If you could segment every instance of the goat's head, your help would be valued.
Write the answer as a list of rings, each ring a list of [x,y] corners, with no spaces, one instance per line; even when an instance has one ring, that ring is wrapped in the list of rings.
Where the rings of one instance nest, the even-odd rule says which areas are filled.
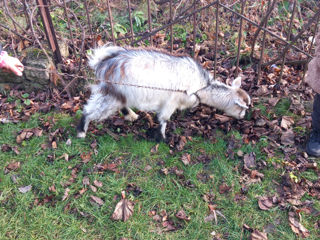
[[[249,107],[251,103],[251,101],[250,97],[247,93],[247,92],[240,88],[241,86],[241,77],[237,77],[232,83],[231,88],[231,96],[230,100],[224,110],[226,114],[235,118],[240,119],[244,118],[246,111]]]

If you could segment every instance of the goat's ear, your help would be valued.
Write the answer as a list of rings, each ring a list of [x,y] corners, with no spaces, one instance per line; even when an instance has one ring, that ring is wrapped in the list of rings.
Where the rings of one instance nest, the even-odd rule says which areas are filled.
[[[240,88],[241,84],[241,77],[236,77],[238,78],[234,79],[231,86],[235,88]]]

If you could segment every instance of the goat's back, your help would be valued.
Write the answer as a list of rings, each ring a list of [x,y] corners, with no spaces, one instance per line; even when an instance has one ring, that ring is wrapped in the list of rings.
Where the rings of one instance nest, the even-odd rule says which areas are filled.
[[[191,58],[184,56],[176,56],[162,51],[146,49],[129,49],[111,46],[95,49],[90,59],[90,63],[95,63],[94,65],[89,63],[92,68],[96,71],[96,76],[100,82],[110,84],[110,82],[119,83],[124,85],[114,84],[112,85],[120,91],[128,91],[129,87],[133,92],[148,91],[154,91],[153,89],[147,88],[139,88],[133,89],[132,85],[144,86],[158,88],[162,88],[174,90],[185,90],[189,95],[208,85],[210,78],[210,74]],[[162,90],[161,94],[165,94]]]

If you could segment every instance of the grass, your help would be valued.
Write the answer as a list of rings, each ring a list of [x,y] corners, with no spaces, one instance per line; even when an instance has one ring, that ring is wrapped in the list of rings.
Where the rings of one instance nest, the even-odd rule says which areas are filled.
[[[280,181],[281,169],[275,170],[272,166],[272,159],[268,159],[261,150],[269,143],[263,138],[256,144],[241,144],[240,149],[245,153],[255,152],[258,160],[267,160],[267,166],[264,170],[265,177],[262,182],[250,185],[243,199],[235,200],[241,193],[241,161],[236,155],[234,160],[225,156],[229,140],[233,135],[236,140],[241,142],[241,136],[236,130],[227,135],[217,131],[217,140],[214,144],[198,136],[188,143],[182,152],[171,153],[167,144],[161,143],[156,154],[149,151],[156,143],[139,139],[132,135],[121,137],[118,142],[108,135],[98,136],[91,134],[84,140],[75,139],[74,118],[65,114],[51,113],[46,115],[35,114],[29,121],[16,124],[5,124],[0,126],[0,145],[18,146],[20,154],[10,152],[0,152],[1,159],[0,166],[2,170],[11,162],[19,161],[21,165],[19,169],[5,174],[3,170],[0,171],[0,239],[120,239],[124,237],[131,239],[212,239],[211,232],[225,239],[247,239],[251,233],[243,230],[243,223],[261,231],[268,225],[273,226],[273,232],[268,235],[269,239],[296,239],[289,226],[287,212],[275,207],[268,211],[258,210],[257,197],[275,193],[274,181]],[[61,127],[64,132],[57,142],[57,149],[43,149],[42,145],[48,142],[48,133],[23,141],[19,146],[15,141],[16,133],[21,130],[41,126],[50,119],[54,123],[51,132]],[[134,215],[126,222],[119,222],[109,219],[119,199],[121,191],[127,189],[129,183],[142,189],[140,194],[127,190],[127,198],[135,202]],[[209,215],[208,204],[202,197],[207,194],[214,195],[211,203],[227,218],[218,217],[218,224],[203,221]],[[164,233],[161,223],[152,219],[151,211],[159,215],[164,212],[178,230]],[[96,163],[118,162],[119,173],[110,171],[100,172],[91,171]],[[89,177],[91,183],[96,179],[104,184],[93,193],[89,187],[82,195],[78,192],[84,188],[82,181],[85,176]],[[308,215],[303,215],[303,224],[311,233],[310,239],[318,239],[317,231],[313,226],[314,218]],[[93,154],[89,162],[81,165],[81,153],[93,151],[90,145],[95,139],[98,144],[96,154]],[[183,178],[173,173],[163,174],[161,169],[175,167],[183,172]],[[179,158],[185,153],[191,154],[192,164],[185,166]],[[190,218],[190,221],[180,220],[174,215],[182,208]],[[90,201],[91,194],[104,200],[104,204],[100,207]],[[223,182],[232,188],[228,193],[219,193],[219,187]],[[17,188],[32,184],[32,190],[23,194]],[[69,186],[65,186],[77,166],[78,171],[74,180]],[[204,163],[196,159],[203,153],[211,160]],[[316,177],[311,171],[304,176],[311,180]],[[62,200],[66,188],[70,189],[68,198]],[[63,154],[68,154],[69,162],[62,158]],[[71,139],[72,145],[66,145],[67,138]],[[56,190],[53,192],[48,189],[54,185]],[[13,177],[17,178],[17,184],[12,181]]]

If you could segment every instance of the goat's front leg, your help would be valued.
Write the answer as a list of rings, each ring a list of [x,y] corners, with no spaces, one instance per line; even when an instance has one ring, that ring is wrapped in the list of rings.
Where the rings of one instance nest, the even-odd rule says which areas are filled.
[[[162,110],[158,115],[158,119],[160,123],[160,126],[159,131],[163,139],[167,138],[166,137],[165,132],[167,124],[167,122],[176,109],[176,108],[168,104],[162,108]]]

